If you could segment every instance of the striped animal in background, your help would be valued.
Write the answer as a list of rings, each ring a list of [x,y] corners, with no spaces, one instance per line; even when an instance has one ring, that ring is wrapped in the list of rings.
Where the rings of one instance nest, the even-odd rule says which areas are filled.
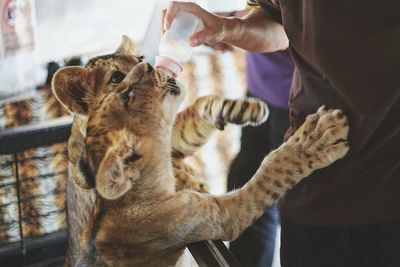
[[[19,191],[20,195],[21,218],[18,211],[18,203],[15,161],[15,155],[0,155],[0,246],[12,242],[17,241],[21,238],[34,237],[64,229],[66,228],[66,216],[65,209],[66,205],[65,192],[67,177],[67,145],[62,143],[44,147],[30,149],[16,154],[18,161]],[[48,64],[48,74],[46,82],[35,90],[25,95],[18,96],[15,100],[5,100],[0,106],[0,129],[10,128],[38,123],[68,115],[68,113],[55,98],[51,91],[51,80],[54,73],[60,66],[53,62]],[[72,59],[65,63],[69,65],[78,63],[77,59]],[[18,230],[20,221],[22,225],[22,234]]]
[[[12,179],[15,179],[17,170],[20,181],[19,188],[21,203],[21,210],[22,232],[25,237],[37,236],[44,232],[41,222],[39,209],[41,205],[39,182],[34,178],[38,176],[38,167],[37,162],[28,159],[36,157],[37,155],[35,148],[15,154],[17,155],[18,161],[18,170],[12,166]],[[4,106],[4,112],[7,118],[6,123],[7,128],[15,127],[31,123],[33,120],[31,105],[32,107],[32,100],[28,100],[26,101],[20,101],[12,105],[10,104]],[[16,199],[16,191],[17,193],[14,182],[11,186],[1,187],[0,194],[6,194],[11,195]],[[15,240],[15,237],[7,235],[7,229],[4,229],[2,240],[4,243],[8,239]],[[18,218],[18,206],[10,204],[9,208],[14,208],[13,217]],[[15,228],[18,224],[18,219],[16,219],[8,225]],[[6,216],[7,213],[4,209],[0,215]],[[1,177],[2,182],[8,179],[5,177]],[[7,218],[3,224],[7,226]]]

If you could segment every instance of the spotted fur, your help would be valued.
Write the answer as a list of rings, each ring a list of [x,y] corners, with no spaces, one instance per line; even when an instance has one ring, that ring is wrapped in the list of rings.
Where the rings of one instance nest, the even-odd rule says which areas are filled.
[[[321,108],[317,113],[309,117],[303,126],[285,143],[266,157],[254,177],[242,189],[219,196],[202,193],[206,188],[176,188],[181,175],[188,181],[196,183],[196,172],[181,160],[193,154],[208,138],[216,128],[223,129],[226,123],[255,124],[264,121],[267,114],[266,106],[254,99],[228,100],[214,96],[200,98],[194,104],[177,115],[177,111],[186,90],[178,82],[132,56],[128,59],[126,53],[123,57],[121,47],[115,56],[111,55],[91,61],[86,68],[64,68],[54,76],[53,91],[60,102],[72,111],[79,114],[74,123],[69,143],[70,169],[75,183],[79,189],[68,193],[72,200],[72,220],[76,220],[73,231],[74,237],[70,239],[68,265],[87,266],[175,266],[188,243],[209,239],[233,240],[289,188],[316,169],[323,168],[345,155],[348,149],[347,137],[348,131],[347,119],[340,111]],[[113,68],[124,73],[124,78],[114,85],[106,81],[112,81]]]

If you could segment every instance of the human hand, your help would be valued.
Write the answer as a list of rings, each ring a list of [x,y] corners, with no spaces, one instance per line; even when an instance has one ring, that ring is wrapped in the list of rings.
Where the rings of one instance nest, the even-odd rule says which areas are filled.
[[[201,20],[203,24],[203,28],[199,31],[193,34],[189,39],[189,44],[195,47],[200,45],[205,44],[219,50],[225,51],[226,50],[232,50],[234,47],[224,42],[228,33],[228,27],[227,23],[226,18],[221,17],[214,14],[210,13],[199,6],[193,3],[182,2],[178,2],[172,1],[169,6],[167,10],[163,10],[162,15],[162,33],[169,28],[173,20],[175,15],[179,10],[183,10],[191,13],[197,17]]]
[[[212,45],[211,45],[207,43],[205,43],[205,45],[219,51],[225,52],[228,51],[234,51],[235,47],[231,45],[226,43],[221,42],[217,42],[219,43],[216,43]]]

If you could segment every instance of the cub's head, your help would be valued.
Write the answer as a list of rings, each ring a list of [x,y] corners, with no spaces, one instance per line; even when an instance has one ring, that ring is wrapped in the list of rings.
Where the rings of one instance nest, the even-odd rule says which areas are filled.
[[[134,43],[127,37],[123,35],[123,41],[115,53],[107,55],[96,57],[88,61],[85,67],[76,66],[66,67],[61,69],[54,74],[52,81],[52,87],[54,95],[65,108],[71,112],[82,114],[87,114],[91,105],[95,102],[96,98],[100,97],[106,92],[113,91],[122,81],[130,70],[136,65],[142,61],[142,57],[139,57],[134,54]]]
[[[95,187],[101,196],[107,199],[116,199],[123,195],[131,188],[134,183],[140,183],[140,178],[150,172],[154,172],[164,157],[170,153],[171,130],[179,105],[183,98],[182,88],[175,79],[154,69],[148,64],[140,61],[141,59],[131,54],[127,54],[123,43],[115,54],[98,57],[89,61],[86,67],[69,67],[59,70],[55,75],[52,83],[53,91],[58,100],[70,111],[88,116],[85,143],[85,150],[79,163],[84,182],[79,184],[86,188]]]

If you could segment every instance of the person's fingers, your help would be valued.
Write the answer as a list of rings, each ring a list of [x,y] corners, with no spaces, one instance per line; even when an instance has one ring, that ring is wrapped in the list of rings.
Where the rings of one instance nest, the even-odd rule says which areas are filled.
[[[213,45],[214,49],[218,50],[219,51],[225,51],[225,48],[223,43],[215,43],[217,44]]]
[[[177,10],[182,10],[187,11],[191,13],[200,18],[204,18],[204,16],[206,16],[212,13],[210,13],[198,5],[194,3],[190,2],[178,2],[172,1],[173,5],[176,5]]]
[[[207,29],[203,29],[193,34],[189,39],[189,44],[194,47],[196,47],[202,44],[208,43],[211,47],[212,46],[219,44],[224,44],[225,48],[231,50],[232,50],[233,47],[228,44],[223,43],[220,39],[216,34],[212,33]]]
[[[175,15],[178,9],[178,8],[175,2],[170,2],[169,6],[165,13],[163,23],[163,29],[164,31],[168,29],[170,26],[172,22],[173,18]]]
[[[199,6],[193,3],[189,2],[181,2],[171,1],[165,15],[164,22],[164,30],[168,29],[170,26],[172,22],[174,17],[179,10],[183,10],[191,13],[199,18],[203,21],[210,13],[205,10]]]
[[[207,30],[203,29],[193,34],[189,39],[189,43],[192,47],[196,47],[200,45],[205,43],[208,40],[210,40],[210,38],[209,34]]]
[[[234,47],[230,45],[225,43],[220,42],[218,43],[217,43],[211,46],[210,44],[210,46],[219,51],[225,52],[228,51],[233,51],[234,49]]]
[[[235,49],[235,47],[229,44],[225,44],[227,50],[230,51],[234,51]]]
[[[220,47],[220,50],[225,52],[226,51],[233,51],[234,49],[234,47],[228,44],[224,43],[219,43]]]
[[[163,9],[161,13],[161,22],[160,29],[161,37],[163,36],[165,32],[164,27],[164,21],[166,13],[167,10],[165,9]]]

